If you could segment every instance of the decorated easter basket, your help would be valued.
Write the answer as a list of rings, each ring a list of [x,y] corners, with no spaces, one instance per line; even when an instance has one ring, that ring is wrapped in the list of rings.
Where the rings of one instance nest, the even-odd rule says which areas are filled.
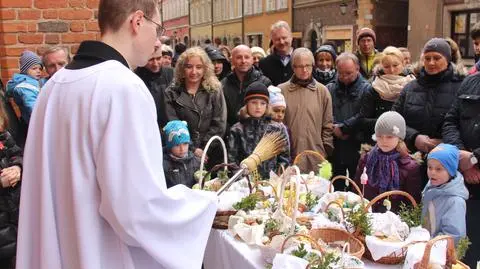
[[[279,205],[277,209],[272,215],[272,219],[280,220],[285,223],[285,227],[289,226],[288,230],[287,235],[292,235],[294,234],[297,216],[299,196],[300,174],[298,167],[294,166],[292,167],[288,167],[281,176],[282,181],[280,185],[279,192],[277,192],[278,202]],[[295,177],[295,185],[296,187],[294,204],[292,210],[293,213],[291,218],[287,216],[282,205],[284,204],[284,195],[285,189],[291,178],[292,172]],[[270,245],[259,245],[259,246],[263,260],[271,265],[276,254],[282,251],[281,248],[279,249],[272,248]],[[290,225],[287,224],[290,220]]]
[[[209,184],[205,180],[208,176],[215,172],[217,172],[223,169],[224,173],[228,173],[229,169],[234,170],[238,169],[238,166],[234,164],[228,164],[228,159],[227,151],[225,143],[221,137],[217,136],[213,136],[207,143],[203,152],[201,159],[200,168],[198,173],[201,175],[198,183],[201,189],[205,189],[205,184]],[[209,171],[205,171],[205,161],[209,147],[214,140],[218,140],[222,146],[224,158],[224,163],[215,166]],[[227,210],[223,211],[217,211],[211,228],[220,229],[228,229],[228,221],[230,216],[236,214],[237,210]],[[222,180],[220,178],[216,178],[211,180],[211,182],[220,181]],[[248,182],[248,186],[251,194],[252,188],[249,180]]]
[[[414,269],[426,269],[430,268],[429,266],[430,256],[433,245],[437,242],[441,240],[447,240],[447,245],[446,252],[447,250],[445,268],[451,268],[455,264],[454,268],[470,269],[470,267],[460,261],[456,260],[455,248],[454,241],[452,237],[447,235],[441,235],[429,240],[425,248],[425,251],[423,255],[422,260],[414,265]]]
[[[403,247],[402,249],[383,257],[378,260],[374,261],[370,252],[367,246],[366,247],[366,242],[365,235],[361,235],[357,233],[353,234],[364,244],[365,248],[365,252],[364,257],[370,260],[380,264],[385,264],[389,265],[400,264],[404,262],[407,252],[408,248],[408,244]],[[393,191],[384,192],[373,199],[366,205],[365,210],[367,211],[375,204],[382,199],[386,198],[392,195],[400,195],[406,197],[416,209],[417,204],[414,198],[409,194],[403,191],[395,190]]]
[[[318,241],[319,239],[328,244],[335,242],[342,241],[348,243],[350,247],[349,252],[350,255],[361,259],[365,251],[365,248],[361,241],[353,236],[353,235],[344,230],[333,228],[320,228],[318,229],[313,229],[309,232],[311,237]]]
[[[330,181],[329,186],[329,192],[322,196],[318,202],[317,213],[322,212],[326,212],[327,206],[333,201],[337,201],[345,212],[341,213],[347,213],[347,209],[351,210],[360,204],[364,205],[370,202],[364,198],[362,192],[356,183],[352,180],[345,176],[336,176]],[[353,188],[356,192],[346,191],[334,191],[333,183],[338,180],[344,180],[348,182]],[[346,203],[343,202],[346,201]]]
[[[353,186],[357,194],[363,198],[363,194],[358,185],[351,179],[345,176],[341,175],[333,177],[330,182],[330,186],[329,188],[330,192],[333,192],[334,190],[333,184],[335,181],[343,179]]]
[[[348,242],[344,244],[340,260],[340,264],[334,265],[333,268],[330,264],[328,268],[349,269],[363,269],[365,268],[365,264],[361,260],[361,258],[359,258],[351,254],[350,245]],[[307,265],[306,269],[310,269],[318,265],[323,266],[320,268],[324,268],[325,264],[322,264],[322,259],[320,258]]]
[[[303,160],[307,157],[309,156],[313,156],[314,157],[319,161],[318,164],[320,164],[326,160],[324,156],[318,152],[317,151],[309,150],[305,150],[297,155],[294,160],[293,163],[293,165],[297,165],[298,166],[301,162]]]
[[[324,251],[316,241],[314,238],[308,235],[300,234],[294,234],[287,237],[286,238],[283,243],[281,247],[280,253],[283,253],[287,247],[287,242],[291,240],[296,238],[300,238],[302,242],[303,241],[306,241],[310,243],[313,249],[314,249],[318,250],[323,253]]]
[[[310,156],[313,156],[318,162],[319,169],[318,173],[315,171],[311,171],[306,174],[302,174],[302,182],[303,182],[307,192],[310,191],[317,196],[320,197],[329,192],[329,187],[331,175],[331,165],[326,159],[323,155],[316,151],[309,150],[305,150],[296,156],[292,164],[298,166]],[[330,169],[326,167],[322,167],[327,164]],[[322,169],[327,168],[326,171]],[[313,179],[313,181],[310,180]]]

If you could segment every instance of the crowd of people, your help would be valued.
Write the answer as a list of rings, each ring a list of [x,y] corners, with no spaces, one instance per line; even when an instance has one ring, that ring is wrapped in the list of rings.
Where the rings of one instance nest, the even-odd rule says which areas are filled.
[[[157,124],[163,145],[145,145],[163,151],[163,167],[167,188],[181,184],[191,187],[195,184],[194,172],[199,169],[201,156],[206,155],[208,168],[224,162],[219,143],[213,143],[209,152],[204,152],[207,142],[215,135],[226,140],[229,162],[238,164],[251,153],[267,130],[282,132],[290,142],[283,153],[261,165],[259,175],[267,179],[271,170],[275,171],[282,165],[289,165],[296,156],[307,149],[317,151],[332,163],[333,175],[348,175],[360,184],[360,176],[365,170],[369,177],[364,196],[369,200],[386,190],[402,190],[408,192],[419,202],[423,202],[423,216],[432,235],[449,234],[457,240],[468,235],[473,243],[467,257],[471,265],[480,255],[479,235],[473,230],[479,216],[474,214],[475,207],[480,205],[480,79],[478,63],[468,72],[462,62],[458,47],[452,39],[433,38],[425,44],[419,60],[413,63],[408,49],[389,46],[380,52],[375,48],[376,34],[372,29],[362,28],[356,33],[358,52],[339,52],[334,43],[327,42],[313,52],[306,48],[292,48],[292,32],[287,22],[279,21],[271,26],[271,47],[266,53],[262,48],[239,45],[230,50],[227,46],[208,45],[188,48],[180,42],[172,49],[167,43],[157,47],[146,63],[136,66],[134,71],[147,87],[155,103]],[[0,213],[9,215],[0,219],[0,231],[11,228],[15,235],[18,216],[22,168],[22,150],[39,94],[52,77],[56,80],[49,87],[58,87],[70,81],[68,73],[98,63],[81,50],[71,63],[68,52],[60,47],[53,47],[41,57],[30,51],[25,51],[20,58],[20,71],[8,82],[0,108],[0,143],[2,188],[0,194],[8,202],[0,203]],[[15,255],[15,239],[0,232],[0,258],[8,259]],[[472,29],[475,51],[480,54],[480,24]],[[299,165],[306,172],[318,169],[314,158],[308,158]],[[42,102],[40,109],[45,113],[55,113],[59,110],[49,110],[49,103]],[[70,69],[58,76],[53,75],[68,63]],[[41,139],[48,139],[48,126],[43,126]],[[392,207],[395,211],[401,202],[394,197]],[[346,189],[344,183],[337,180],[335,188]],[[108,104],[109,108],[123,110],[128,108]],[[111,117],[106,111],[99,110],[103,117]],[[136,147],[139,141],[133,140],[129,147]],[[126,143],[132,137],[125,136]],[[49,75],[45,78],[42,69]]]

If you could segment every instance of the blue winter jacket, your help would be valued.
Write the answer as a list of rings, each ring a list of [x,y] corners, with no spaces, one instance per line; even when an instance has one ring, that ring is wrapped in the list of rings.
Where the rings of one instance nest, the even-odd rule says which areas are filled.
[[[432,186],[429,181],[423,191],[422,206],[422,218],[425,222],[424,223],[425,228],[429,230],[432,238],[441,234],[451,235],[457,244],[459,239],[466,236],[466,201],[468,198],[469,194],[464,184],[464,179],[461,173],[457,171],[456,177],[449,182],[439,186]]]
[[[12,80],[8,81],[7,86],[7,90],[6,92],[8,97],[13,97],[15,102],[19,107],[21,112],[21,116],[24,121],[28,124],[30,119],[31,114],[39,93],[40,87],[40,82],[32,77],[28,75],[22,74],[14,74]]]

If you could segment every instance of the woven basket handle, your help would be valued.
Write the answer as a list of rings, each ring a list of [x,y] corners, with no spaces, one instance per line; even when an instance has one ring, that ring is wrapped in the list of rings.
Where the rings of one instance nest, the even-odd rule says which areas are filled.
[[[276,201],[279,201],[279,196],[278,198],[277,192],[274,186],[269,181],[262,180],[260,181],[256,181],[253,185],[252,187],[254,190],[257,186],[262,185],[267,185],[271,187],[273,191],[275,198]]]
[[[392,195],[400,195],[405,197],[409,199],[415,209],[417,206],[417,204],[415,200],[411,195],[406,192],[397,190],[393,190],[395,191],[391,191],[385,192],[377,196],[369,202],[365,208],[365,212],[366,211],[376,203],[382,199]]]
[[[283,253],[285,249],[286,243],[291,239],[297,238],[301,238],[305,239],[311,243],[312,247],[313,248],[318,250],[323,253],[324,251],[320,246],[314,239],[307,235],[301,234],[295,234],[288,236],[283,242],[281,247],[281,251],[279,252]]]
[[[287,168],[285,172],[282,175],[282,179],[280,188],[279,199],[279,206],[277,210],[281,210],[279,211],[285,216],[286,216],[285,211],[284,213],[282,204],[283,205],[285,186],[286,188],[287,183],[289,183],[292,175],[292,171],[293,169],[296,174],[295,178],[296,180],[295,188],[296,186],[295,208],[293,208],[292,225],[291,229],[290,230],[290,234],[293,234],[295,227],[297,211],[298,211],[299,192],[300,178],[300,172],[297,166],[292,166]]]
[[[223,150],[224,160],[224,164],[227,165],[228,163],[228,158],[227,151],[225,143],[221,137],[219,136],[212,136],[207,143],[203,151],[201,158],[200,169],[202,175],[203,173],[204,169],[204,165],[207,153],[211,144],[214,140],[219,140],[220,144],[221,143]],[[202,189],[203,188],[203,184],[204,178],[203,175],[202,177],[199,181],[199,187],[200,185]],[[225,165],[224,170],[227,171],[227,166],[226,167]]]
[[[332,205],[337,205],[339,207],[342,214],[342,217],[344,221],[345,219],[345,213],[343,209],[343,206],[339,203],[335,201],[332,201],[328,203],[325,208],[325,212],[328,212],[329,207]],[[320,213],[321,209],[320,209],[315,213]]]
[[[428,269],[431,251],[432,248],[435,243],[441,240],[447,240],[447,244],[446,267],[444,268],[452,268],[452,264],[456,261],[455,253],[455,249],[453,237],[446,235],[442,235],[434,238],[429,241],[428,242],[425,248],[425,251],[421,261],[418,263],[414,264],[414,269]]]
[[[343,179],[347,181],[353,186],[357,193],[361,196],[363,202],[363,194],[362,192],[356,183],[351,179],[345,176],[341,175],[340,175],[338,176],[337,176],[332,179],[331,179],[329,187],[329,192],[332,192],[333,190],[333,184],[336,180]]]
[[[320,164],[321,163],[326,160],[324,156],[318,152],[317,151],[309,150],[305,150],[296,156],[293,162],[293,165],[299,165],[297,164],[301,161],[302,157],[310,155],[316,156],[315,157],[320,160]]]

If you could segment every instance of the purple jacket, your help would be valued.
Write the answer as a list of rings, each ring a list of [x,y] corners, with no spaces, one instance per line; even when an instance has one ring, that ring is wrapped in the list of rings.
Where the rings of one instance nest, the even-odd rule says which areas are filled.
[[[421,193],[422,189],[421,180],[422,176],[421,175],[420,165],[410,156],[403,157],[400,157],[397,164],[399,168],[400,175],[399,190],[404,191],[412,195],[415,200],[420,204],[421,198]],[[360,178],[366,163],[367,156],[371,152],[364,154],[360,158],[354,180],[357,185],[362,189],[361,181]],[[402,201],[407,205],[411,205],[411,203],[405,196],[392,196],[390,200],[392,204],[392,211],[397,212]],[[365,187],[364,197],[369,200],[371,200],[380,194],[380,190],[376,187],[372,187],[368,183]],[[377,211],[383,212],[385,207],[383,205],[382,207],[383,199],[374,207],[374,211],[379,212]]]

